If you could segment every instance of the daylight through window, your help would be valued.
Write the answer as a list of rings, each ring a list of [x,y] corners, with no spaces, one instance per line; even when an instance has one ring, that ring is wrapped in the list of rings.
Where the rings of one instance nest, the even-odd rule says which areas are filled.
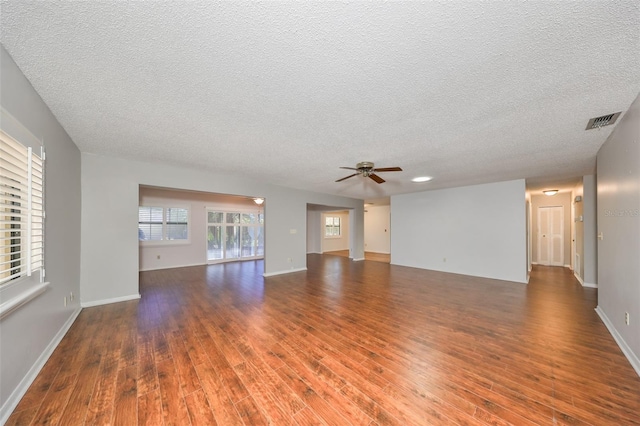
[[[325,216],[325,237],[339,237],[341,234],[341,228],[340,217],[336,216]]]
[[[138,236],[140,241],[157,241],[155,242],[185,241],[189,239],[189,210],[185,208],[154,206],[139,206],[139,217]]]

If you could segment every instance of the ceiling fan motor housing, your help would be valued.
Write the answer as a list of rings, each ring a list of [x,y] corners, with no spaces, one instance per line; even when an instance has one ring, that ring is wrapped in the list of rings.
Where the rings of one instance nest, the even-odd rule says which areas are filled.
[[[374,163],[372,162],[361,162],[356,165],[356,167],[360,173],[361,172],[365,177],[369,177],[374,167]]]

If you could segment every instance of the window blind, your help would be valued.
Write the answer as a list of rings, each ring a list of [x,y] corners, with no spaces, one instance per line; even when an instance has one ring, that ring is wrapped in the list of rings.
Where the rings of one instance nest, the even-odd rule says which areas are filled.
[[[44,190],[43,183],[44,171],[42,153],[37,153],[30,147],[25,147],[2,130],[0,132],[0,285],[4,284],[22,276],[31,276],[33,272],[43,267],[44,237]]]

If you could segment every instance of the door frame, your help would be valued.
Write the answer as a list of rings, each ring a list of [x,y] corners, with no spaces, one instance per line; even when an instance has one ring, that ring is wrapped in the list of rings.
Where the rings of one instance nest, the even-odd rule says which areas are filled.
[[[554,206],[538,206],[537,217],[537,263],[538,264],[549,266],[564,266],[564,250],[565,252],[564,224],[565,214],[563,205],[558,205]],[[559,232],[561,244],[560,245],[560,263],[554,263],[552,257],[548,258],[548,263],[543,263],[541,260],[541,249],[543,238],[543,234],[541,228],[541,213],[542,209],[560,209],[561,214],[560,221],[560,232]],[[546,243],[550,246],[546,248],[552,247],[552,243]],[[548,238],[546,241],[550,241]]]

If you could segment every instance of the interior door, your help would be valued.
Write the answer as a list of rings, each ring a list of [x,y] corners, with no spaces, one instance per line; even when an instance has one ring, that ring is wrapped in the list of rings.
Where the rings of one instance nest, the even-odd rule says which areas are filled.
[[[538,207],[538,263],[543,265],[554,266],[564,266],[564,213],[562,205],[552,207]]]

